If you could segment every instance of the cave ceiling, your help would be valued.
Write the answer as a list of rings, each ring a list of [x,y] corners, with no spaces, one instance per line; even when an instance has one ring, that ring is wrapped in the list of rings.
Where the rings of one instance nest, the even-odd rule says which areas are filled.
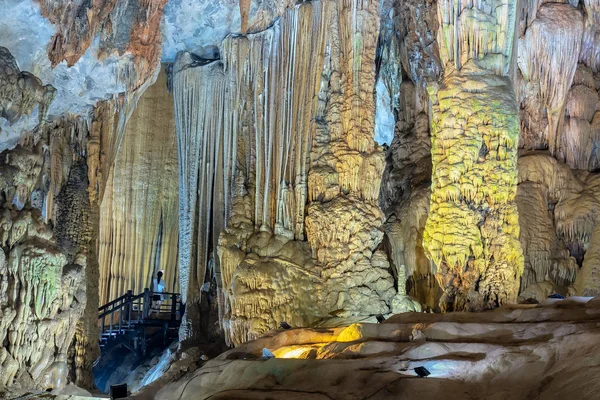
[[[107,0],[97,1],[69,0],[4,0],[0,6],[0,45],[8,49],[21,70],[30,72],[46,84],[52,85],[57,91],[55,101],[49,106],[48,117],[53,118],[66,114],[89,116],[98,101],[108,99],[138,88],[147,80],[155,80],[159,62],[174,62],[178,51],[189,51],[206,58],[218,58],[218,46],[228,34],[241,32],[240,2],[232,0],[152,0]],[[263,31],[292,4],[290,0],[268,0],[249,4],[247,32]],[[0,128],[3,134],[0,144],[0,151],[14,147],[24,131],[34,129],[38,121],[36,108],[30,118],[24,117],[13,123],[0,118]]]

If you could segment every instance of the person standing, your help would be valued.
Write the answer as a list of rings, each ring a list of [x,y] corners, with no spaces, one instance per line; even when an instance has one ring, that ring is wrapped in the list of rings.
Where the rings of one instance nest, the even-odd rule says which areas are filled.
[[[151,318],[154,312],[156,311],[157,315],[160,313],[160,308],[162,303],[164,290],[165,289],[164,280],[162,279],[163,275],[163,271],[161,270],[157,272],[156,276],[153,280],[153,285],[152,292],[153,290],[152,303],[152,308],[149,317]]]

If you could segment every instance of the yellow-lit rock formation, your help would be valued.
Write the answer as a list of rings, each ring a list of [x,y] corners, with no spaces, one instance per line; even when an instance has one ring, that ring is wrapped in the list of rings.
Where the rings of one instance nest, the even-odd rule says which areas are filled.
[[[519,240],[518,214],[515,201],[517,178],[517,150],[519,138],[519,116],[515,96],[509,76],[512,64],[516,8],[515,1],[499,2],[492,9],[482,5],[463,7],[446,1],[437,3],[440,26],[438,33],[441,58],[445,64],[445,76],[438,88],[431,86],[433,109],[431,127],[433,172],[430,210],[423,238],[426,253],[433,262],[437,280],[444,293],[440,301],[441,310],[481,310],[516,301],[523,267],[523,257]]]

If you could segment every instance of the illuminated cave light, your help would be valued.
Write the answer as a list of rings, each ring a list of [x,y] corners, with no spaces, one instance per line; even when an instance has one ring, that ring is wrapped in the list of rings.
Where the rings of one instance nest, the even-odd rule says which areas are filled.
[[[276,358],[287,359],[307,359],[311,351],[316,348],[321,347],[326,343],[318,345],[306,345],[286,346],[278,349],[272,352]]]

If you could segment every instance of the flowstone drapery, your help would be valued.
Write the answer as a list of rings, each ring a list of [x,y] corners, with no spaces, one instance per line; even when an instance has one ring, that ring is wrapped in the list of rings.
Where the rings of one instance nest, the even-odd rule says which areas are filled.
[[[430,212],[424,234],[424,250],[435,265],[436,277],[444,293],[440,301],[441,310],[480,310],[515,301],[519,290],[519,282],[523,269],[523,257],[519,240],[519,222],[515,201],[517,177],[516,169],[519,134],[519,116],[515,96],[509,76],[512,66],[516,8],[516,2],[497,2],[492,9],[479,4],[471,7],[459,7],[454,2],[442,1],[438,3],[439,26],[438,37],[441,58],[445,64],[444,78],[438,88],[431,87],[433,110],[431,126],[433,174]]]
[[[209,284],[213,275],[209,274],[207,279],[207,270],[218,275],[218,267],[209,270],[209,259],[215,267],[214,251],[217,241],[215,236],[223,228],[224,214],[229,207],[231,197],[229,193],[235,156],[235,132],[223,130],[228,116],[225,112],[224,105],[225,88],[222,64],[216,61],[210,62],[194,59],[190,53],[179,54],[178,59],[174,66],[173,91],[175,106],[179,168],[179,275],[182,299],[186,304],[186,313],[180,331],[180,339],[198,339],[202,337],[200,305],[201,301],[201,288],[207,280]]]
[[[100,272],[99,292],[101,304],[105,304],[131,290],[136,294],[151,286],[152,280],[158,270],[163,270],[167,291],[176,292],[178,288],[177,253],[178,198],[177,183],[177,159],[175,125],[172,96],[168,91],[166,75],[162,72],[155,83],[144,92],[124,128],[123,137],[119,148],[115,155],[114,164],[104,178],[106,182],[101,197],[98,249]]]

